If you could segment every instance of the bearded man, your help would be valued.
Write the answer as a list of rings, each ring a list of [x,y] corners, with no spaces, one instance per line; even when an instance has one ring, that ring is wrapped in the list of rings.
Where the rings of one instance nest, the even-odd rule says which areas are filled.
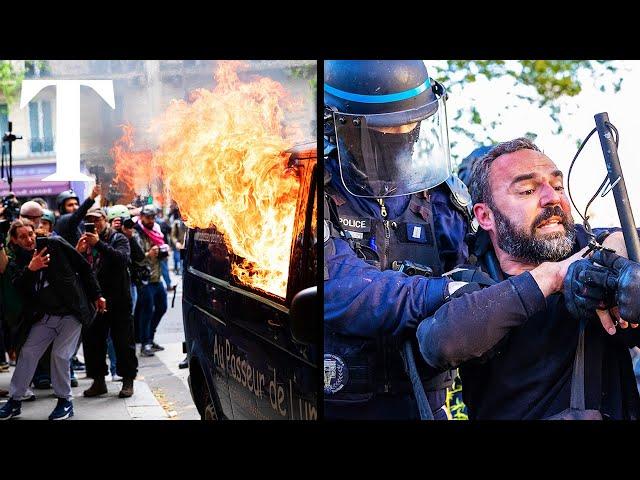
[[[458,289],[451,300],[419,325],[417,335],[423,357],[431,366],[441,369],[460,367],[464,399],[471,419],[528,419],[571,418],[579,410],[578,418],[637,419],[640,415],[640,402],[628,348],[640,343],[636,314],[620,315],[624,312],[637,312],[640,299],[633,292],[638,288],[636,280],[623,282],[625,278],[639,278],[640,265],[617,255],[611,260],[601,252],[592,253],[598,263],[581,257],[592,254],[586,247],[591,237],[581,225],[575,225],[564,189],[562,172],[538,147],[525,137],[496,145],[474,165],[470,186],[474,213],[480,228],[475,253],[479,260],[474,267],[465,269],[467,284]],[[594,234],[620,255],[626,255],[622,233],[594,229]],[[615,291],[614,301],[608,301],[607,284]],[[599,287],[593,278],[603,278]],[[584,295],[594,297],[587,302]]]

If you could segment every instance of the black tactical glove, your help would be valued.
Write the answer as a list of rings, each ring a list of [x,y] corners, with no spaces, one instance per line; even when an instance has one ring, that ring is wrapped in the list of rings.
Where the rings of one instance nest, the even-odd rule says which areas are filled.
[[[615,276],[615,302],[618,306],[621,319],[631,323],[640,323],[640,263],[629,260],[610,251],[605,250],[601,250],[594,253],[592,257],[592,261],[607,268],[612,271]],[[612,281],[611,277],[608,281]]]
[[[566,306],[570,314],[576,319],[583,318],[591,320],[598,320],[595,309],[611,309],[615,304],[615,290],[617,278],[612,271],[601,266],[594,265],[591,260],[583,259],[570,264],[564,280],[564,294]]]

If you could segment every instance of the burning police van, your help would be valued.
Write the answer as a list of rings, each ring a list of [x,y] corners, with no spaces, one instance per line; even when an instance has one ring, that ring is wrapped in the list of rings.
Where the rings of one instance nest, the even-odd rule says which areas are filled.
[[[299,145],[288,151],[287,174],[296,185],[291,191],[294,196],[288,203],[291,207],[290,213],[283,214],[278,207],[283,199],[273,198],[273,208],[244,205],[246,214],[233,220],[234,226],[246,221],[246,228],[217,227],[189,228],[186,239],[183,293],[183,317],[189,365],[189,383],[194,403],[203,419],[267,419],[316,420],[319,377],[319,306],[316,295],[317,271],[316,229],[318,180],[316,144]],[[258,247],[264,258],[248,262],[244,251]],[[269,238],[278,240],[255,247],[255,243]],[[263,215],[261,221],[248,218],[253,214]],[[264,223],[264,215],[276,220],[270,223]]]
[[[212,84],[200,85],[182,99],[173,98],[141,134],[127,124],[111,151],[117,173],[114,181],[129,195],[152,196],[158,203],[174,200],[188,229],[183,252],[183,317],[192,397],[203,419],[317,419],[317,393],[319,389],[319,304],[316,299],[316,222],[317,212],[316,143],[302,143],[316,137],[314,82],[294,80],[292,61],[216,61]]]

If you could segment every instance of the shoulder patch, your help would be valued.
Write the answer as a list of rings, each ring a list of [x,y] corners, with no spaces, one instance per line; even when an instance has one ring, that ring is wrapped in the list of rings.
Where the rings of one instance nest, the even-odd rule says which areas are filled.
[[[474,217],[473,212],[473,206],[471,197],[467,187],[455,174],[452,174],[446,181],[445,183],[451,192],[450,198],[455,207],[465,215],[473,231],[477,230],[473,221]]]
[[[470,194],[466,185],[454,174],[453,174],[445,181],[450,190],[452,194],[453,199],[456,204],[465,209],[470,207],[472,202]]]
[[[330,354],[324,354],[324,394],[329,395],[334,394],[343,388],[348,381],[349,377],[348,369],[342,358],[336,355]]]

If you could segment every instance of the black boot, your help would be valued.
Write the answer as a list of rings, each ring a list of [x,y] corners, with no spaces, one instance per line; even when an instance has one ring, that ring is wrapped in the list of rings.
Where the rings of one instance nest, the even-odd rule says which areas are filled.
[[[188,358],[188,356],[185,356],[185,359],[179,363],[179,368],[181,369],[185,369],[189,367]]]

